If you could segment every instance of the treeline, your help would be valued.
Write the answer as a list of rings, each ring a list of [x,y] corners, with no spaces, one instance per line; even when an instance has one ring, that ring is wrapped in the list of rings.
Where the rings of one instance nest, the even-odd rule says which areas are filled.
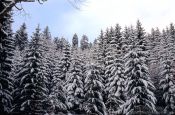
[[[157,28],[152,30],[151,33],[146,33],[140,21],[137,21],[136,26],[130,26],[126,27],[122,30],[121,26],[117,23],[116,26],[101,32],[99,36],[93,43],[89,43],[88,36],[83,35],[80,41],[80,47],[78,35],[75,33],[72,39],[72,43],[70,43],[64,38],[52,37],[48,26],[42,31],[38,25],[30,38],[28,37],[27,28],[25,23],[13,34],[11,26],[13,22],[11,13],[7,13],[9,14],[1,20],[2,24],[2,28],[0,30],[0,115],[6,115],[11,114],[22,115],[69,114],[108,115],[127,115],[134,114],[139,115],[158,114],[162,115],[175,114],[175,86],[174,77],[175,73],[174,69],[175,61],[175,31],[174,24],[170,24],[167,28],[161,31]]]

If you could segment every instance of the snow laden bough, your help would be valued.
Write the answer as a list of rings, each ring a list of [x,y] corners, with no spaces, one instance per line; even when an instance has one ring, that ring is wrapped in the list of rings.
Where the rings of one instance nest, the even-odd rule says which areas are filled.
[[[127,58],[126,68],[125,72],[127,76],[126,85],[125,91],[127,96],[126,103],[122,105],[122,112],[127,115],[134,114],[143,114],[146,112],[151,111],[151,115],[153,113],[157,113],[155,106],[156,100],[153,91],[155,89],[148,75],[148,69],[146,64],[145,63],[145,58],[141,56],[143,56],[143,52],[138,49],[134,49],[128,53],[125,58]]]
[[[85,80],[85,99],[84,106],[83,106],[85,111],[86,111],[87,114],[94,114],[103,115],[107,115],[106,110],[106,109],[105,105],[103,101],[102,92],[104,88],[104,86],[102,82],[103,79],[102,78],[100,75],[100,68],[94,65],[90,65],[89,69],[87,73],[87,76]]]

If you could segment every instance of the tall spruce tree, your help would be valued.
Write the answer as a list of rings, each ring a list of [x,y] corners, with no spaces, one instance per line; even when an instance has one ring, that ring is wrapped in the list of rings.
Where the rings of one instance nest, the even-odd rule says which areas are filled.
[[[83,35],[81,41],[80,42],[80,46],[81,50],[85,50],[89,48],[89,43],[88,42],[89,40],[87,36],[85,35]]]
[[[56,50],[60,51],[62,53],[65,46],[67,42],[65,39],[66,38],[61,37],[63,38],[60,39],[57,37],[54,38],[54,42],[56,45]]]
[[[164,113],[167,114],[175,114],[175,84],[173,76],[174,77],[173,73],[174,75],[174,71],[172,65],[172,61],[167,59],[168,60],[164,60],[162,63],[162,73],[161,71],[162,79],[160,80],[160,84],[162,91],[163,89],[163,99],[165,100],[165,104]]]
[[[85,97],[84,106],[83,106],[85,111],[86,111],[87,114],[94,114],[103,115],[107,115],[106,111],[106,107],[103,101],[103,97],[102,94],[104,87],[103,83],[103,79],[100,74],[100,68],[94,65],[90,65],[88,72],[87,70],[87,75],[85,81]]]
[[[173,23],[171,23],[168,30],[167,31],[168,36],[168,40],[170,48],[171,54],[172,56],[170,57],[174,57],[175,55],[175,46],[174,48],[175,42],[175,28]],[[175,62],[175,59],[173,59],[174,60]]]
[[[92,63],[97,63],[98,61],[98,56],[99,56],[98,52],[99,54],[98,49],[98,42],[97,44],[98,40],[96,38],[93,43],[91,50],[90,48],[91,54],[91,58],[90,56],[91,60]]]
[[[78,37],[76,33],[75,33],[72,39],[72,44],[71,51],[72,57],[73,59],[75,55],[76,56],[80,51],[77,50],[79,50],[78,45]]]
[[[22,66],[23,68],[17,72],[16,76],[18,85],[18,89],[15,90],[19,92],[18,94],[19,96],[18,100],[19,100],[15,107],[13,112],[18,113],[16,114],[31,115],[45,114],[47,111],[47,109],[45,109],[44,104],[46,100],[47,97],[46,92],[47,92],[46,85],[44,79],[45,79],[43,74],[41,70],[42,65],[42,61],[41,59],[42,57],[41,52],[38,48],[42,45],[40,43],[39,45],[40,34],[40,30],[39,26],[38,26],[35,33],[33,33],[32,39],[29,45],[29,50],[27,50],[26,54],[23,60]]]
[[[174,60],[172,49],[173,51],[172,46],[173,42],[171,37],[172,37],[170,33],[165,33],[164,31],[162,36],[163,42],[163,49],[161,51],[161,57],[162,55],[161,62],[161,75],[160,73],[161,77],[160,84],[159,83],[160,87],[161,91],[162,89],[163,97],[162,95],[164,102],[165,100],[165,104],[164,113],[167,114],[175,114],[175,87],[174,74],[175,72],[173,68],[174,68],[173,65],[173,58]],[[172,29],[172,25],[171,24],[170,29]]]
[[[71,58],[70,45],[68,41],[65,45],[65,46],[63,50],[63,58],[62,56],[61,60],[60,64],[61,62],[60,68],[62,73],[61,78],[61,79],[65,81],[67,77],[67,74],[70,68],[71,62]]]
[[[77,50],[78,46],[78,37],[76,33],[75,33],[72,39],[72,46],[73,50],[75,47]]]
[[[26,46],[27,46],[28,42],[28,35],[26,29],[26,25],[27,24],[23,23],[20,28],[20,29],[16,31],[15,38],[15,46],[19,48],[20,52],[22,49],[23,51]]]
[[[140,22],[138,21],[136,26],[135,37],[135,45],[133,45],[131,51],[125,56],[126,60],[126,67],[125,74],[127,75],[126,86],[126,94],[127,98],[126,102],[123,106],[123,114],[128,114],[126,115],[133,114],[151,114],[149,113],[144,113],[147,111],[151,111],[149,112],[155,113],[157,112],[155,107],[156,99],[154,95],[153,90],[155,89],[149,77],[149,73],[147,65],[147,55],[146,48],[145,33],[143,28],[142,27]]]
[[[72,62],[70,69],[69,76],[66,82],[66,86],[65,86],[67,90],[67,93],[68,105],[70,109],[70,111],[76,114],[81,114],[83,113],[82,109],[83,111],[83,106],[84,90],[83,92],[84,87],[82,86],[84,86],[83,81],[83,73],[81,67],[82,69],[82,64],[80,59],[77,55],[77,57],[73,58],[71,62]]]
[[[116,43],[114,39],[115,38],[114,35],[114,30],[111,26],[110,30],[109,35],[107,31],[107,33],[106,36],[107,34],[106,39],[107,39],[105,44],[107,45],[105,47],[106,51],[106,56],[104,56],[105,60],[104,61],[105,65],[104,63],[105,73],[104,78],[107,80],[104,82],[105,86],[105,88],[108,83],[108,79],[111,75],[111,69],[110,71],[111,67],[111,66],[114,60],[114,49],[115,51],[114,47],[115,43]],[[109,93],[105,94],[108,95],[108,94]],[[108,32],[108,29],[107,30]]]
[[[164,42],[164,38],[158,28],[154,29],[152,29],[151,33],[152,34],[148,35],[149,43],[148,41],[149,48],[148,46],[149,50],[148,49],[149,53],[148,62],[149,71],[152,82],[153,82],[156,89],[154,92],[155,96],[156,96],[157,102],[156,104],[157,108],[158,111],[162,110],[162,108],[159,107],[165,107],[164,106],[164,101],[162,99],[162,90],[160,90],[160,84],[159,84],[161,77],[160,72],[161,74],[161,69],[160,69],[162,53],[163,53],[162,50]],[[160,108],[160,110],[158,109]]]
[[[108,42],[109,38],[109,31],[107,27],[105,34],[101,29],[101,32],[98,38],[97,44],[98,44],[97,50],[96,54],[97,52],[97,59],[96,63],[97,62],[96,64],[101,68],[99,72],[100,72],[100,75],[103,79],[103,84],[106,84],[107,78],[109,76],[107,76],[109,73],[107,72],[110,72],[106,70],[107,64],[106,59],[107,61],[107,52],[108,44],[107,44],[109,41]],[[107,94],[106,90],[103,90],[102,97],[103,95],[104,102],[106,102],[107,98],[107,96],[106,98]],[[110,39],[112,39],[111,37]],[[106,72],[106,75],[105,74]]]
[[[17,114],[19,111],[17,111],[17,109],[19,110],[20,106],[20,104],[19,106],[20,101],[19,99],[21,95],[20,94],[21,88],[19,88],[19,79],[17,75],[16,77],[17,72],[19,72],[23,67],[22,68],[23,64],[22,66],[24,55],[25,57],[26,51],[29,49],[27,48],[26,48],[22,51],[20,51],[18,47],[17,47],[14,52],[13,66],[13,70],[11,71],[13,71],[13,75],[14,85],[13,84],[14,89],[12,94],[13,98],[13,106],[12,110],[13,114]]]
[[[149,40],[148,45],[149,43],[149,66],[151,70],[150,73],[153,79],[155,79],[153,78],[157,79],[156,76],[157,78],[160,71],[159,69],[160,63],[160,56],[161,44],[162,46],[161,41],[161,34],[158,28],[156,30],[152,29],[151,34],[152,35],[148,36]],[[156,82],[155,84],[159,83],[155,81],[152,82]]]
[[[50,99],[53,106],[54,112],[56,114],[67,113],[67,103],[66,94],[66,90],[64,86],[64,84],[65,84],[63,80],[61,80],[61,77],[60,79],[62,73],[60,71],[61,67],[60,69],[60,60],[58,56],[59,54],[59,52],[55,51],[54,54],[54,61],[53,59],[54,66],[52,70],[53,72],[53,76],[52,83],[51,81],[53,88],[52,86],[51,93],[49,96]]]
[[[43,32],[43,37],[46,39],[51,39],[51,34],[48,26],[46,26]]]
[[[105,54],[105,48],[106,42],[104,38],[104,32],[101,30],[99,37],[98,37],[96,42],[97,46],[97,51],[95,52],[96,54],[96,59],[97,59],[96,63],[98,63],[100,65],[104,67],[104,62],[105,64],[104,59],[106,55],[105,56],[106,52]]]
[[[42,59],[43,65],[42,69],[43,73],[46,78],[48,91],[50,92],[48,92],[50,95],[51,91],[51,90],[53,86],[51,80],[52,82],[53,77],[53,73],[52,68],[54,67],[54,63],[53,63],[54,61],[53,54],[54,56],[53,51],[54,53],[54,48],[51,39],[52,41],[50,30],[49,32],[49,28],[47,25],[46,27],[43,32],[42,32],[40,40],[39,38],[39,42],[41,45],[39,48],[42,54]]]
[[[98,39],[98,43],[97,41],[98,45],[98,49],[97,54],[98,52],[97,57],[97,64],[101,66],[101,71],[102,69],[101,73],[104,80],[103,82],[104,84],[106,80],[105,76],[106,78],[105,73],[106,62],[107,52],[107,45],[108,47],[107,42],[108,36],[109,32],[108,34],[108,28],[105,34],[104,33],[101,29],[100,37],[99,35]]]
[[[45,79],[44,80],[46,84],[47,92],[47,97],[52,93],[53,86],[53,82],[52,81],[54,76],[53,75],[53,69],[55,65],[54,64],[54,59],[53,57],[55,48],[52,42],[51,33],[50,34],[49,28],[47,25],[45,29],[44,27],[44,31],[41,34],[41,38],[39,39],[39,43],[41,46],[39,48],[40,52],[41,50],[42,57],[41,59],[43,64],[41,68],[41,70]],[[44,106],[48,108],[46,108],[48,112],[48,113],[52,113],[53,111],[53,105],[50,99],[50,98],[47,98]]]
[[[125,98],[124,95],[124,79],[125,81],[124,72],[124,63],[123,58],[122,43],[123,39],[120,31],[121,27],[117,24],[115,30],[115,35],[108,48],[112,50],[109,50],[110,56],[112,56],[106,69],[107,69],[110,74],[109,75],[107,79],[106,90],[107,92],[108,90],[108,96],[107,100],[106,105],[108,108],[109,114],[111,114],[116,111],[122,108],[119,107],[124,103]],[[106,74],[107,76],[107,73]]]
[[[11,75],[12,65],[13,54],[14,46],[14,41],[12,36],[12,32],[11,25],[13,21],[11,17],[12,17],[12,13],[10,12],[8,12],[8,14],[4,16],[4,17],[0,19],[1,25],[2,23],[0,30],[0,109],[0,114],[5,115],[9,113],[10,113],[12,106],[12,93],[11,93],[13,88],[13,84]],[[2,8],[1,6],[0,10]]]

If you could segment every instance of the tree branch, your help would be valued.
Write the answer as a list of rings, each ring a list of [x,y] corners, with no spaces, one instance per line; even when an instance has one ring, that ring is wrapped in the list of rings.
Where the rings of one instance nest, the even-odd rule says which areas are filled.
[[[6,13],[8,12],[13,8],[11,7],[15,6],[16,2],[15,4],[15,1],[13,1],[9,3],[0,13],[0,18],[1,20],[4,16],[4,15],[8,14]]]
[[[6,6],[5,7],[1,12],[0,10],[0,18],[1,20],[4,16],[4,15],[8,14],[6,13],[12,10],[12,9],[17,3],[22,2],[35,2],[35,0],[7,0],[4,2],[10,2],[6,4],[8,5]]]
[[[18,10],[23,10],[22,6],[20,9],[19,7],[15,5],[15,8]]]

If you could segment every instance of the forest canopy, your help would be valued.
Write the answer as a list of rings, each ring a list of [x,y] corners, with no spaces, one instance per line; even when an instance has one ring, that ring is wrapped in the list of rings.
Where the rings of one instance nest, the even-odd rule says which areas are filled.
[[[118,24],[101,31],[93,43],[89,42],[89,39],[87,35],[79,36],[75,33],[72,37],[72,42],[68,41],[66,38],[57,36],[53,37],[49,27],[47,25],[42,31],[39,25],[38,25],[30,38],[27,30],[28,26],[24,22],[16,32],[13,32],[12,26],[13,20],[13,13],[11,9],[17,2],[29,2],[32,0],[27,1],[9,0],[5,0],[0,3],[0,21],[1,25],[0,34],[0,115],[62,115],[70,114],[75,115],[79,114],[90,115],[138,115],[175,114],[175,72],[174,68],[175,62],[175,27],[173,23],[161,30],[158,28],[153,28],[150,33],[146,32],[143,25],[139,20],[136,22],[136,26],[129,25],[125,27],[122,27]]]

